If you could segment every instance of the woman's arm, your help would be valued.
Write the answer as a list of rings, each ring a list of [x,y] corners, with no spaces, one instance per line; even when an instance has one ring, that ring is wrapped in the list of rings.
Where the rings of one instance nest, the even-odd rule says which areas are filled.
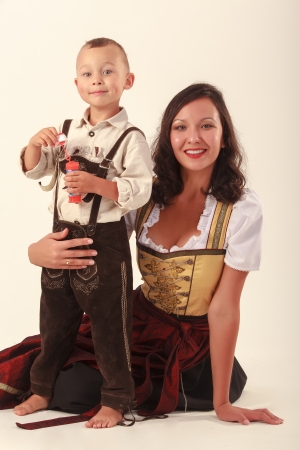
[[[233,406],[229,401],[229,390],[236,342],[238,333],[240,317],[240,298],[245,281],[248,273],[232,269],[225,264],[224,270],[219,284],[213,298],[208,312],[208,316],[210,331],[210,347],[213,381],[214,396],[213,401],[215,410],[219,419],[226,421],[234,421],[239,422],[245,425],[252,421],[263,421],[270,424],[278,424],[282,423],[282,419],[278,418],[266,409],[262,409],[250,410]]]
[[[74,247],[92,244],[92,239],[88,238],[81,238],[69,240],[62,240],[68,235],[68,229],[66,229],[61,232],[51,233],[47,235],[36,243],[30,245],[28,251],[29,260],[32,264],[43,267],[55,269],[80,269],[95,264],[91,257],[97,255],[96,251],[92,249],[85,250],[71,249]]]

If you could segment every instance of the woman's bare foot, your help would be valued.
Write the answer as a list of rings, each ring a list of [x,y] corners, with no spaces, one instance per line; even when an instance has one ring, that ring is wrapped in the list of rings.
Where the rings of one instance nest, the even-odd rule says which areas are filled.
[[[19,416],[27,415],[39,410],[47,409],[48,406],[50,402],[50,398],[46,397],[43,397],[36,394],[34,394],[31,396],[24,402],[14,408],[14,413]]]
[[[93,418],[88,421],[85,425],[88,428],[109,428],[114,426],[123,419],[123,415],[121,410],[112,409],[112,408],[106,406],[102,406],[100,410]]]

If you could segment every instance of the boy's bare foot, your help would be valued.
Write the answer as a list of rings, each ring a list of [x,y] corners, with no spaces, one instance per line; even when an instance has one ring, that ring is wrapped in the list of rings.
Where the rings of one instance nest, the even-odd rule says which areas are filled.
[[[36,411],[46,409],[48,406],[50,402],[50,398],[46,397],[43,397],[36,394],[34,394],[31,396],[24,402],[14,408],[14,413],[19,416],[30,414]]]
[[[114,426],[119,422],[121,422],[123,418],[122,411],[117,409],[117,410],[106,406],[102,406],[98,413],[84,425],[88,428],[109,428]]]

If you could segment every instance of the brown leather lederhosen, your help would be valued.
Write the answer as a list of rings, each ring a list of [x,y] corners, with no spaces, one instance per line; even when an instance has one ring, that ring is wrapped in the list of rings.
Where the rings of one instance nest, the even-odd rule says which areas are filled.
[[[67,239],[78,237],[92,236],[93,242],[92,248],[96,250],[98,255],[94,257],[95,265],[79,270],[63,270],[43,268],[41,280],[42,288],[40,311],[40,329],[42,340],[42,348],[31,369],[31,392],[48,397],[52,397],[54,384],[59,372],[71,353],[84,311],[91,318],[93,341],[97,362],[103,377],[103,383],[101,389],[101,404],[117,409],[130,410],[134,405],[134,384],[131,373],[130,347],[132,320],[132,273],[131,258],[124,218],[116,222],[96,223],[101,200],[101,195],[88,194],[84,200],[93,202],[88,225],[83,226],[58,219],[57,200],[57,187],[56,185],[54,213],[53,231],[60,231],[67,227],[69,231]],[[106,157],[98,164],[76,155],[72,160],[77,160],[84,169],[102,178],[106,178],[108,168],[122,141],[131,131],[140,129],[131,127],[122,134]],[[66,160],[60,161],[56,171],[64,171]],[[63,132],[67,135],[70,123],[64,124]]]

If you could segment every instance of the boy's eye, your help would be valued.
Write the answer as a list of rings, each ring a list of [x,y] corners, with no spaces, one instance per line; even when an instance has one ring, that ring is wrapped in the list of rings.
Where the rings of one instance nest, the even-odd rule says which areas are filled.
[[[88,77],[92,75],[90,74],[92,73],[87,72],[83,73],[83,75],[84,77]]]
[[[108,75],[112,73],[112,71],[110,70],[104,70],[103,73],[104,75]]]

